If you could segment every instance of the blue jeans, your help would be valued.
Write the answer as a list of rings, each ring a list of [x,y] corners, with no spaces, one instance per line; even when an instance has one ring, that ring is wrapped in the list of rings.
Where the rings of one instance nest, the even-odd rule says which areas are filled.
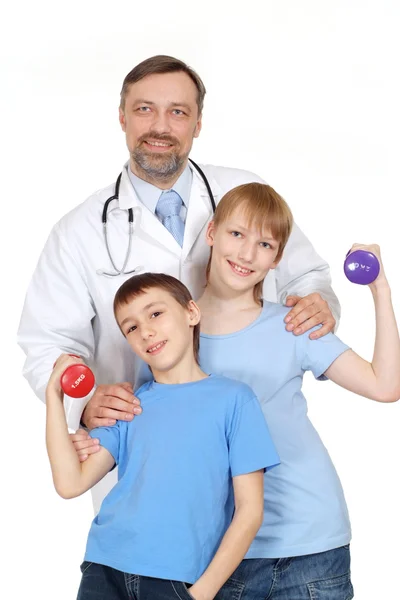
[[[128,574],[106,566],[85,561],[81,566],[82,576],[80,587],[78,593],[77,600],[194,600],[190,594],[185,583],[177,581],[159,579]]]
[[[244,559],[231,577],[216,596],[215,600],[351,600],[354,596],[350,575],[350,553],[349,546],[345,546],[336,549],[316,554],[289,558],[271,559]]]

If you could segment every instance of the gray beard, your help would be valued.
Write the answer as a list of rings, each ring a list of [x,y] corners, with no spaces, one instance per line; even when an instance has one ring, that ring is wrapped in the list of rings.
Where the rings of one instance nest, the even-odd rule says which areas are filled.
[[[182,168],[188,156],[189,155],[180,156],[174,153],[168,155],[150,156],[145,152],[138,148],[136,148],[131,154],[132,159],[137,166],[139,170],[143,172],[149,179],[157,181],[167,181],[178,173]]]

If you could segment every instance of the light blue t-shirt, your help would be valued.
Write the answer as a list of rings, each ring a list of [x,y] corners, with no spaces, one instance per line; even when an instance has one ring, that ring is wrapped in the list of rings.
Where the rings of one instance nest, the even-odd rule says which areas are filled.
[[[104,500],[90,530],[85,557],[87,561],[99,563],[129,573],[194,583],[210,563],[232,518],[233,512],[232,477],[273,466],[280,463],[257,399],[248,385],[216,375],[212,375],[200,381],[174,385],[158,384],[152,381],[145,384],[137,391],[144,413],[130,422],[118,421],[115,426],[98,428],[91,432],[112,455],[118,465],[118,482]]]
[[[244,329],[232,334],[211,336],[202,334],[200,344],[200,362],[202,369],[240,380],[250,385],[259,400],[273,440],[282,463],[266,475],[264,484],[265,504],[264,522],[246,557],[251,558],[276,558],[296,556],[326,551],[350,543],[351,533],[347,508],[339,479],[327,451],[307,415],[307,402],[301,390],[305,371],[311,370],[316,378],[320,377],[338,356],[349,348],[334,335],[329,334],[317,340],[309,340],[309,332],[301,336],[296,336],[285,330],[284,318],[290,309],[266,301],[259,318]]]

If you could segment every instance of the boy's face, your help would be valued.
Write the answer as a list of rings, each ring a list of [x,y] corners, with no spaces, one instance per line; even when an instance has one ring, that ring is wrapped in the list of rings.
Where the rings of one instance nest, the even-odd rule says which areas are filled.
[[[124,335],[135,353],[152,368],[154,377],[159,372],[169,371],[184,361],[188,364],[194,361],[192,328],[200,321],[200,312],[196,304],[192,300],[187,308],[183,308],[167,291],[159,288],[151,288],[142,293],[127,304],[121,305],[116,312],[116,317]]]
[[[242,211],[238,207],[227,220],[216,227],[212,221],[209,225],[206,236],[208,245],[212,246],[211,273],[215,278],[214,280],[225,284],[228,288],[238,291],[246,291],[253,288],[256,284],[264,279],[270,269],[274,269],[278,265],[276,259],[279,249],[279,243],[272,236],[271,232],[265,229],[260,232],[256,224],[249,225]]]

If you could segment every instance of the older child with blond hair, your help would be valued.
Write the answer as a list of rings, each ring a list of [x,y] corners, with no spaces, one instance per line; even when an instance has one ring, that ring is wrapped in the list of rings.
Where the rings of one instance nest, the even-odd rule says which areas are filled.
[[[392,305],[390,288],[383,268],[378,246],[356,245],[352,248],[369,250],[377,256],[381,265],[379,276],[370,286],[376,309],[376,336],[373,362],[365,361],[331,333],[316,340],[307,335],[294,336],[281,328],[289,309],[262,299],[262,283],[268,272],[279,263],[291,230],[292,216],[286,202],[269,186],[253,183],[232,189],[221,201],[207,232],[207,241],[211,248],[207,285],[198,303],[202,313],[201,328],[200,361],[203,368],[249,383],[258,397],[282,462],[270,475],[264,489],[264,522],[244,560],[217,597],[226,600],[235,594],[243,600],[307,600],[311,597],[332,600],[346,600],[352,598],[349,545],[351,533],[346,504],[340,482],[327,451],[307,415],[307,403],[302,391],[304,372],[311,371],[317,379],[329,379],[352,392],[380,402],[391,402],[400,398],[400,341]]]

